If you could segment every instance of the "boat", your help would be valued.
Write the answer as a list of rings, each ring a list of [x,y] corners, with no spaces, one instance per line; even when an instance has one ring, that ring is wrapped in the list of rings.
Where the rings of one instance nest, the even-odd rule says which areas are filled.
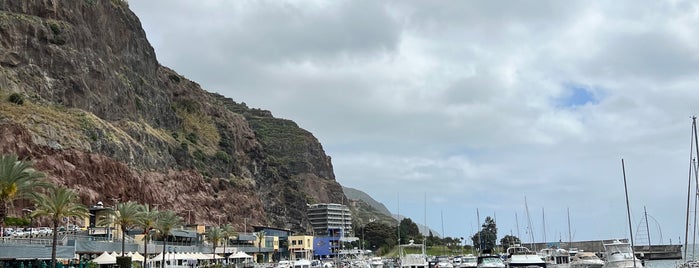
[[[470,254],[461,258],[461,262],[459,266],[459,268],[472,268],[477,267],[478,263],[478,258],[475,256],[471,254]]]
[[[513,267],[526,267],[530,268],[537,267],[546,268],[546,262],[538,255],[527,248],[519,245],[515,245],[507,249],[507,254],[508,258],[505,262],[508,268]]]
[[[642,268],[643,266],[640,260],[634,256],[631,245],[628,243],[623,242],[616,240],[608,244],[604,244],[605,254],[605,262],[602,268]]]
[[[570,256],[568,251],[564,249],[556,248],[546,248],[539,251],[538,255],[546,262],[547,266],[554,267],[568,267],[570,260]]]
[[[591,252],[577,252],[573,257],[570,263],[570,268],[602,268],[604,264],[604,261],[600,259],[597,255]]]
[[[371,268],[383,268],[384,264],[381,258],[382,257],[374,257],[370,258],[370,264]]]
[[[400,267],[411,268],[429,268],[427,260],[427,256],[425,252],[425,248],[424,244],[415,244],[413,240],[409,240],[409,244],[403,244],[399,246],[399,251]]]
[[[440,256],[438,257],[437,258],[437,264],[436,262],[435,268],[454,268],[454,265],[452,264],[447,256]]]
[[[311,261],[307,259],[297,259],[299,260],[295,260],[292,262],[293,266],[291,267],[296,268],[310,268],[311,266]]]
[[[500,257],[496,255],[482,255],[477,257],[477,268],[504,268],[507,266],[506,265]]]

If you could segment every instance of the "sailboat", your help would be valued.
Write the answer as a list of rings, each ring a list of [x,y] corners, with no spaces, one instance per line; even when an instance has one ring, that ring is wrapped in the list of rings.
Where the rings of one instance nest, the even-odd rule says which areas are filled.
[[[687,203],[685,232],[684,255],[685,262],[677,265],[680,268],[699,268],[699,261],[696,260],[694,251],[697,217],[695,212],[693,226],[695,226],[693,232],[692,253],[691,260],[687,252],[688,248],[689,236],[690,214],[691,204],[690,202],[692,193],[692,181],[694,180],[695,184],[694,185],[695,192],[694,197],[694,210],[696,210],[699,197],[699,188],[697,184],[699,181],[699,176],[697,167],[696,156],[699,156],[699,141],[697,131],[697,125],[696,121],[697,117],[693,115],[692,120],[692,133],[690,149],[690,166],[689,170]]]

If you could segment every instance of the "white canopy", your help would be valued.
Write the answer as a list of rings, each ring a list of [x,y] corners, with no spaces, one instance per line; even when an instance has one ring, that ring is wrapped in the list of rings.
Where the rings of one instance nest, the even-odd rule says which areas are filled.
[[[141,262],[145,260],[144,256],[137,252],[131,255],[132,261],[136,261]]]
[[[240,251],[233,254],[228,257],[230,258],[237,259],[241,258],[245,259],[250,258],[254,258],[250,255],[249,255],[242,251]]]
[[[91,261],[94,262],[98,264],[116,264],[116,258],[105,251],[105,252],[96,258]]]
[[[119,254],[115,251],[113,251],[110,255],[116,258],[117,257],[122,256]]]

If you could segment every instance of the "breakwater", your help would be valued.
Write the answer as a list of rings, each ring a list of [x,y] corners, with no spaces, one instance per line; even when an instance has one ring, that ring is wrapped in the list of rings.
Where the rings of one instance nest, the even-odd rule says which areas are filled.
[[[550,247],[554,247],[566,249],[575,248],[587,252],[604,252],[604,244],[611,243],[616,240],[624,242],[628,242],[628,239],[611,239],[607,240],[578,241],[570,243],[566,242],[555,242],[522,244],[532,250],[537,250]],[[633,247],[637,256],[642,259],[652,260],[665,259],[682,259],[682,245],[637,245]]]

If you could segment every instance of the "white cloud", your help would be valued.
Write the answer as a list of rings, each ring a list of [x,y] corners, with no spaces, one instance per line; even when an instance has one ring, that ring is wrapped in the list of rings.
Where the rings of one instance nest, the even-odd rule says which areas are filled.
[[[424,194],[428,195],[428,223],[436,223],[444,210],[447,236],[469,236],[469,225],[475,225],[475,208],[481,208],[481,215],[497,214],[498,224],[505,232],[515,229],[514,213],[518,213],[520,229],[524,230],[524,196],[536,215],[545,206],[548,229],[566,231],[565,208],[570,207],[577,239],[602,239],[626,236],[620,158],[626,158],[634,214],[638,216],[643,205],[663,223],[664,237],[679,237],[684,211],[681,195],[686,179],[690,116],[699,111],[698,43],[699,8],[692,1],[623,1],[607,2],[559,1],[212,1],[131,1],[130,6],[140,18],[161,62],[211,90],[293,120],[316,135],[332,157],[338,182],[365,191],[395,210],[400,196],[401,212],[421,223],[424,216]],[[561,105],[572,85],[585,88],[595,99],[582,105]]]

